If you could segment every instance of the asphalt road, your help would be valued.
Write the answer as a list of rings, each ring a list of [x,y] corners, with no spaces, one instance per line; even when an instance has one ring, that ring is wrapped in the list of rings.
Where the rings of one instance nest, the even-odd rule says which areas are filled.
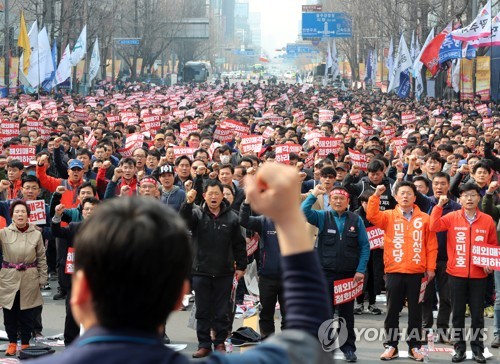
[[[384,314],[377,316],[367,313],[355,317],[355,327],[358,335],[357,348],[358,363],[380,363],[379,357],[383,350],[381,333],[383,326]],[[173,344],[183,344],[188,346],[181,352],[190,357],[197,348],[196,332],[187,327],[191,305],[187,311],[177,311],[172,313],[167,324],[167,332]],[[56,282],[50,282],[53,287],[51,291],[44,291],[45,304],[43,310],[43,323],[44,327],[43,334],[47,336],[61,334],[63,331],[65,314],[64,301],[53,301],[52,296],[56,291]],[[488,363],[500,363],[500,349],[491,349],[489,345],[492,339],[493,325],[493,319],[485,317],[486,335],[486,345],[495,356],[489,359]],[[428,361],[438,363],[451,363],[451,352],[431,352]],[[402,329],[406,326],[407,314],[405,308],[400,319],[400,325]],[[401,358],[390,361],[393,363],[405,363],[412,362],[409,358]],[[232,329],[244,326],[243,320],[236,319]],[[436,344],[436,348],[452,349],[450,345]],[[405,343],[401,343],[399,347],[402,355],[407,348]],[[235,347],[232,355],[239,355],[240,349]],[[385,307],[383,302],[379,302],[379,306],[383,311]],[[4,358],[3,350],[0,354],[0,364]],[[339,353],[335,355],[340,359],[343,356]],[[64,347],[55,347],[59,352]],[[470,319],[467,319],[466,324],[470,325]],[[246,320],[245,325],[252,324]],[[473,363],[472,359],[465,362]],[[279,328],[278,321],[275,327]],[[342,362],[341,359],[335,362]]]

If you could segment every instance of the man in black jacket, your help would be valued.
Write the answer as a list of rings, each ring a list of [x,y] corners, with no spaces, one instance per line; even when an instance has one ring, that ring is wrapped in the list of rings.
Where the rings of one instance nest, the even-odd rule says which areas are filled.
[[[68,227],[61,227],[62,216],[65,209],[63,204],[56,205],[54,217],[52,219],[51,229],[53,236],[59,238],[66,240],[68,243],[68,247],[73,247],[74,238],[81,226],[82,222],[70,222]],[[71,294],[71,281],[66,297],[66,313],[64,333],[64,342],[66,346],[70,344],[79,336],[79,327],[76,323],[73,317],[70,306]],[[94,197],[88,197],[82,200],[82,215],[83,219],[87,219],[93,213],[94,208],[101,202]],[[72,269],[68,266],[71,264],[67,259],[65,270],[67,274],[73,274]],[[70,253],[68,250],[68,257]]]
[[[195,294],[197,329],[197,335],[199,343],[199,350],[192,355],[196,358],[205,357],[211,353],[213,344],[216,351],[225,352],[224,342],[227,337],[230,322],[227,313],[227,307],[230,297],[234,275],[238,280],[243,276],[247,265],[246,254],[246,244],[239,225],[238,216],[232,210],[228,201],[224,199],[222,184],[216,180],[209,180],[204,188],[204,202],[201,207],[193,207],[193,203],[196,197],[196,190],[190,190],[186,195],[186,203],[181,207],[180,214],[187,222],[192,234],[194,258],[192,268],[193,279],[192,283]],[[215,330],[215,339],[212,343],[210,329]]]

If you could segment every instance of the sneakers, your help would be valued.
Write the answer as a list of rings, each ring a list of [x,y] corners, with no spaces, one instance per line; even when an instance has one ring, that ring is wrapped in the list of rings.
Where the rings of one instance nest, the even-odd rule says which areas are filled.
[[[380,309],[374,304],[368,306],[368,311],[373,315],[381,315],[382,313],[381,309]]]
[[[346,351],[344,354],[345,361],[350,362],[355,362],[357,361],[357,357],[353,351]]]
[[[25,344],[21,346],[21,350],[23,350],[30,347],[30,345],[29,344]]]
[[[353,312],[355,315],[359,315],[363,314],[364,309],[364,305],[362,304],[355,303],[355,306]]]
[[[41,290],[47,291],[45,290],[51,290],[51,287],[49,283],[47,283],[41,287]]]
[[[17,347],[17,343],[9,343],[7,350],[5,351],[5,355],[8,356],[14,356],[16,355]]]
[[[384,352],[380,357],[380,359],[386,361],[394,359],[399,357],[398,351],[397,347],[389,346],[387,346]]]
[[[494,316],[494,308],[493,306],[489,306],[484,309],[484,317],[491,318],[495,317]]]
[[[409,358],[414,360],[416,361],[423,362],[424,360],[424,355],[419,348],[413,348],[409,350],[408,354]]]

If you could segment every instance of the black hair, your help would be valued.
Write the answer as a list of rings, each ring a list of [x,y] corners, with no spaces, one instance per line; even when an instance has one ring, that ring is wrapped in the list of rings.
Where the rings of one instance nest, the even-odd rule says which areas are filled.
[[[159,325],[164,324],[170,312],[174,309],[191,269],[191,259],[190,242],[185,224],[176,212],[154,199],[137,197],[109,200],[97,209],[95,213],[85,221],[75,239],[75,272],[83,271],[92,294],[93,306],[97,319],[102,326],[109,329],[123,329],[142,330],[157,334]],[[130,296],[129,291],[132,284],[136,294]]]
[[[413,183],[413,182],[403,180],[395,184],[394,193],[396,195],[398,191],[401,187],[409,187],[412,189],[415,196],[417,195],[417,191],[416,187]]]
[[[224,164],[223,164],[219,167],[219,171],[223,169],[227,169],[228,168],[230,169],[232,174],[234,174],[234,168],[232,164],[228,163]]]
[[[134,165],[132,166],[136,167],[136,160],[134,158],[130,157],[126,157],[122,159],[121,159],[119,163],[119,166],[122,166],[126,164],[129,165]]]
[[[18,159],[13,159],[9,161],[7,165],[7,168],[16,168],[22,171],[24,168],[24,164]]]
[[[91,203],[89,204],[95,205],[99,204],[101,201],[98,199],[94,197],[85,197],[81,203],[82,208],[84,207],[86,203]]]
[[[25,183],[32,182],[36,182],[40,188],[40,182],[38,178],[34,175],[24,175],[22,179],[22,185],[23,187]]]
[[[372,159],[374,160],[371,160],[367,167],[367,172],[371,172],[374,173],[380,171],[384,171],[385,166],[383,161],[376,159]]]
[[[374,194],[374,190],[368,189],[369,190],[365,190],[358,198],[359,203],[361,204],[363,202],[368,202],[368,199]]]
[[[459,194],[461,195],[465,192],[472,191],[476,191],[480,196],[481,194],[481,189],[477,184],[473,183],[464,183],[466,184],[462,184],[459,188]]]
[[[80,185],[77,189],[77,194],[79,195],[81,190],[84,188],[89,187],[91,187],[93,191],[93,195],[95,196],[97,192],[96,187],[89,181],[87,181]]]
[[[206,193],[208,189],[208,187],[218,187],[220,190],[222,194],[223,191],[223,187],[222,183],[218,180],[215,180],[209,179],[204,186],[204,190],[203,188],[204,193]]]
[[[444,172],[440,171],[435,174],[434,175],[432,179],[433,181],[436,178],[446,178],[448,182],[449,183],[450,183],[450,179],[451,181],[449,174],[448,174]]]
[[[11,217],[13,216],[14,210],[16,206],[21,205],[25,206],[26,208],[28,217],[29,217],[31,212],[30,208],[27,203],[23,200],[19,199],[16,199],[10,204],[9,211]]]
[[[486,169],[488,173],[491,173],[491,168],[490,164],[483,160],[484,161],[480,161],[475,164],[472,169],[472,173],[475,174],[479,168],[481,168]]]
[[[328,165],[329,166],[324,166],[320,171],[320,176],[323,177],[327,176],[328,175],[333,175],[335,178],[337,175],[336,169],[332,166]]]
[[[180,155],[182,156],[177,157],[174,163],[174,164],[176,167],[183,161],[181,160],[186,160],[188,161],[190,166],[192,165],[192,161],[191,160],[188,156],[184,155]]]
[[[431,187],[430,186],[430,181],[426,178],[422,176],[417,176],[413,178],[413,182],[420,181],[424,182],[427,188]]]

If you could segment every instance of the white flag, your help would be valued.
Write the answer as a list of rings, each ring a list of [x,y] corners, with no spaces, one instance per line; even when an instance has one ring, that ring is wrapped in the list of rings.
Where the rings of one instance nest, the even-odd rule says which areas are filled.
[[[412,67],[411,57],[406,43],[403,34],[401,34],[400,43],[399,41],[398,51],[393,69],[393,71],[390,82],[387,92],[389,92],[399,87],[400,81],[400,74],[408,69]]]
[[[451,75],[452,81],[452,86],[454,91],[458,93],[459,92],[460,80],[461,63],[461,59],[459,58],[454,61],[456,62],[452,69],[452,77]]]
[[[27,78],[31,85],[35,88],[39,86],[42,82],[51,77],[51,75],[54,69],[53,66],[50,44],[46,28],[44,27],[38,34],[37,41],[38,49],[33,51],[32,56],[34,53],[35,57],[32,62],[30,57],[30,65],[28,73]]]
[[[339,68],[338,57],[335,39],[334,38],[332,43],[331,58],[332,66],[331,72],[333,80],[335,80],[337,77],[339,73]]]
[[[325,68],[323,80],[323,86],[326,86],[327,82],[328,69],[332,66],[332,62],[331,51],[330,43],[331,42],[327,41],[327,51],[325,63]]]
[[[425,42],[417,56],[415,60],[412,68],[413,70],[413,74],[416,78],[419,73],[420,73],[423,66],[423,64],[420,60],[421,57],[425,50],[427,46],[434,37],[434,29],[433,27],[427,37]]]
[[[491,0],[489,0],[471,24],[466,27],[458,29],[452,32],[451,31],[452,38],[456,40],[467,41],[473,41],[482,38],[487,37],[491,35],[491,20],[492,16],[491,7]]]
[[[86,53],[87,44],[86,37],[87,37],[86,33],[86,24],[83,29],[72,50],[70,60],[71,66],[76,66],[84,57]]]
[[[394,62],[394,49],[393,40],[391,36],[388,54],[388,56],[386,60],[386,68],[388,68],[388,77],[389,77],[388,81],[391,82],[391,77],[393,72]]]
[[[63,82],[71,76],[71,68],[70,57],[71,57],[69,45],[67,45],[60,61],[56,72],[54,84],[56,85],[61,83]]]
[[[412,62],[413,63],[416,58],[417,55],[416,50],[415,33],[413,30],[412,35],[412,36],[410,44],[410,54]]]
[[[372,71],[371,76],[372,86],[375,86],[376,84],[376,80],[378,68],[378,55],[376,50],[373,50],[372,55]]]
[[[91,56],[91,58],[88,71],[88,75],[89,85],[98,73],[100,65],[100,58],[98,40],[96,37],[96,40],[94,44]]]
[[[473,47],[482,47],[499,46],[500,44],[500,14],[499,12],[492,20],[492,31],[490,36],[485,38],[482,38],[472,43]]]

